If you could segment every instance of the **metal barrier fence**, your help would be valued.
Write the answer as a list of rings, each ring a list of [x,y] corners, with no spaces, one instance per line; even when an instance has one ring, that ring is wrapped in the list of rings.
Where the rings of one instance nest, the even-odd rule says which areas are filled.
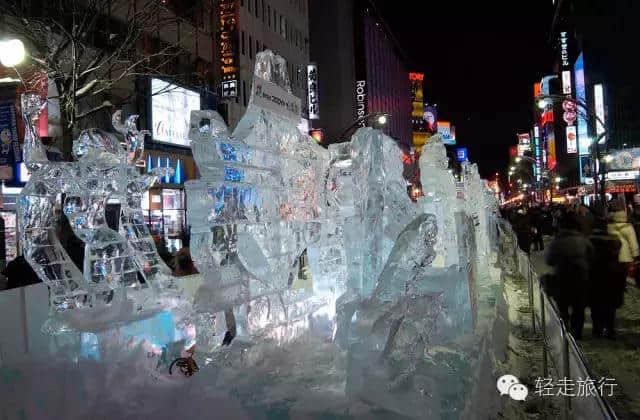
[[[560,378],[566,379],[573,384],[591,379],[597,383],[574,339],[569,332],[562,319],[555,303],[544,291],[540,278],[528,255],[517,247],[517,238],[510,226],[504,221],[500,222],[500,235],[504,236],[501,244],[508,244],[502,250],[508,253],[502,255],[515,263],[515,271],[527,280],[531,315],[531,325],[534,333],[539,332],[543,341],[543,377],[549,377],[550,364]],[[563,396],[563,419],[617,419],[613,410],[605,399],[596,391],[587,396]]]

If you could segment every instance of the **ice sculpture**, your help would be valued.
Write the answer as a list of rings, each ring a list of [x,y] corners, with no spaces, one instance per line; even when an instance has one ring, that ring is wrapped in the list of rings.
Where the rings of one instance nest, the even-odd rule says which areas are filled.
[[[463,164],[464,190],[465,209],[468,215],[473,219],[475,226],[475,240],[478,258],[484,258],[490,255],[491,249],[489,238],[487,211],[485,197],[486,183],[480,177],[476,164],[466,163]]]
[[[325,215],[324,175],[328,161],[328,152],[298,130],[295,109],[300,107],[291,96],[285,60],[268,50],[257,55],[254,85],[248,109],[231,136],[218,113],[211,111],[193,111],[191,118],[190,137],[194,156],[201,174],[201,180],[186,182],[192,238],[191,246],[194,262],[205,278],[205,283],[197,293],[196,305],[198,312],[223,313],[230,335],[251,336],[271,326],[299,319],[322,303],[311,303],[306,298],[309,293],[291,288],[299,270],[298,259],[310,245],[318,242],[323,234],[320,221]],[[287,102],[281,113],[269,104]]]
[[[351,165],[350,172],[352,179],[352,197],[355,217],[344,224],[349,238],[345,243],[349,267],[349,284],[363,296],[367,296],[371,293],[395,242],[399,234],[418,212],[418,208],[409,198],[406,191],[406,183],[403,177],[402,153],[395,141],[378,130],[363,128],[356,132],[349,144]]]
[[[425,212],[435,214],[437,218],[441,233],[438,237],[435,248],[437,254],[434,266],[449,267],[459,263],[459,257],[455,215],[458,210],[457,205],[457,198],[455,181],[452,174],[448,170],[448,159],[446,155],[446,149],[439,134],[429,138],[428,142],[424,147],[420,159],[420,165],[421,183],[424,195],[419,201]]]
[[[114,135],[98,129],[84,130],[74,142],[72,152],[77,162],[49,162],[35,127],[43,102],[39,96],[25,93],[22,97],[22,106],[26,129],[24,159],[32,175],[20,196],[17,210],[20,236],[25,258],[39,276],[50,287],[51,305],[51,317],[44,327],[51,332],[70,330],[90,331],[105,328],[113,324],[147,316],[164,306],[156,292],[167,287],[170,282],[168,269],[164,266],[156,252],[140,210],[140,194],[154,182],[154,176],[139,176],[132,165],[140,156],[145,133],[135,129],[135,116],[130,118],[125,126],[118,125],[119,113],[114,118],[115,125],[125,136],[126,151]],[[62,209],[72,232],[82,243],[76,259],[83,259],[82,268],[76,265],[60,240],[59,234],[64,228],[64,221],[60,221],[56,212],[59,205]],[[114,200],[122,205],[120,233],[107,226],[105,210],[108,200]]]

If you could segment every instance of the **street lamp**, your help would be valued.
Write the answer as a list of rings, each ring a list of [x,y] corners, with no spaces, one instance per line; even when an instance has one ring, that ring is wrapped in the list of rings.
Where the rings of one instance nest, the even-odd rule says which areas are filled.
[[[14,67],[18,65],[23,62],[26,56],[26,51],[23,42],[19,39],[10,39],[6,40],[0,40],[0,62],[3,66],[8,67]]]
[[[387,125],[389,121],[390,114],[385,112],[377,112],[368,114],[357,119],[348,127],[341,133],[336,142],[341,142],[352,130],[362,124],[372,120],[376,122],[379,127],[383,127]]]
[[[562,180],[562,178],[560,177],[556,177],[555,180],[555,181],[558,185]]]

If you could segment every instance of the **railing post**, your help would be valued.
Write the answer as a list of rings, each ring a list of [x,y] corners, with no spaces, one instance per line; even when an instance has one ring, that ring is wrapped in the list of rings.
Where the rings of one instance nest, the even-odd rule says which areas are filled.
[[[528,259],[529,264],[528,267],[528,276],[529,294],[529,298],[531,314],[531,318],[533,334],[536,335],[535,314],[534,300],[533,293],[533,271],[530,259]]]
[[[540,294],[541,310],[541,330],[543,346],[543,352],[542,356],[543,360],[543,374],[544,378],[548,378],[548,365],[547,354],[546,347],[547,349],[546,326],[546,318],[544,294],[542,287],[540,287],[539,294]]]
[[[567,332],[563,321],[561,327],[563,347],[563,353],[564,377],[567,381],[570,377],[569,354],[569,342],[567,338]],[[565,394],[564,399],[564,419],[570,419],[571,407],[571,397]]]

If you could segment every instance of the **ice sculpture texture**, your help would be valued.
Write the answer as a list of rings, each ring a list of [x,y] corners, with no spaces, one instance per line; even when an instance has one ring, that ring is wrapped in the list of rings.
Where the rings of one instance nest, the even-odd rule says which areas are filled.
[[[326,203],[324,181],[329,159],[328,152],[298,130],[298,121],[255,104],[255,88],[247,110],[232,136],[218,114],[212,111],[194,111],[191,116],[190,138],[195,159],[201,174],[201,180],[186,182],[189,203],[188,216],[191,221],[191,248],[194,262],[206,280],[196,295],[196,309],[201,312],[216,313],[225,310],[225,322],[232,318],[239,336],[251,336],[286,321],[291,323],[322,303],[306,300],[310,292],[292,287],[300,269],[298,262],[305,249],[331,233],[322,229],[322,221],[326,216]],[[282,59],[267,51],[258,54],[255,76],[279,91],[291,92]]]
[[[457,239],[455,214],[458,210],[456,189],[454,177],[448,170],[448,159],[446,155],[446,149],[439,134],[431,137],[424,147],[419,161],[420,169],[421,183],[424,195],[419,201],[425,212],[436,214],[441,231],[436,244],[437,259],[434,265],[442,267],[448,267],[459,264],[458,240]]]
[[[139,132],[135,126],[136,116],[131,116],[123,126],[120,122],[120,112],[114,116],[114,125],[125,137],[125,150],[114,135],[98,129],[83,130],[73,144],[74,162],[49,162],[35,127],[43,102],[39,96],[32,94],[22,94],[23,115],[26,125],[24,160],[32,175],[20,196],[17,208],[20,238],[25,258],[42,280],[50,287],[51,305],[51,316],[44,328],[51,332],[70,330],[92,331],[146,316],[163,306],[162,299],[172,300],[167,293],[161,298],[159,291],[166,292],[171,283],[170,271],[160,260],[144,220],[140,205],[142,193],[155,181],[155,176],[140,176],[133,165],[141,156],[145,132]],[[59,204],[73,234],[83,243],[82,268],[76,265],[60,240],[65,224],[55,211]],[[121,218],[118,232],[107,226],[105,208],[109,199],[119,202],[121,206]]]

